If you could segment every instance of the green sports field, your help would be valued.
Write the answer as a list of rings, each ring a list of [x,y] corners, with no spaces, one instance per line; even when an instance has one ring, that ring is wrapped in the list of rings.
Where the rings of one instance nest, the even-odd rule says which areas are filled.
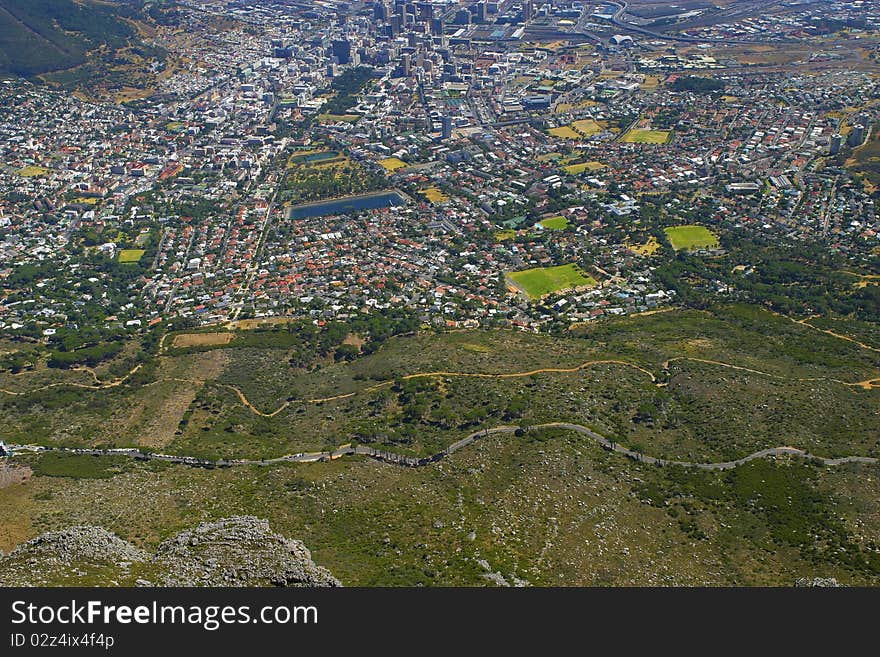
[[[535,268],[507,274],[513,282],[526,292],[530,298],[536,299],[553,292],[584,286],[593,286],[597,284],[596,280],[586,274],[575,264],[544,268]]]
[[[625,134],[621,139],[623,143],[664,144],[668,142],[672,133],[668,131],[644,129],[632,129]]]
[[[567,218],[563,216],[554,216],[539,222],[541,227],[548,230],[563,230],[569,226],[569,222]]]
[[[703,226],[697,225],[681,225],[683,226],[669,227],[664,230],[669,240],[675,250],[688,250],[704,248],[714,248],[719,245],[718,238],[713,233]]]
[[[138,262],[145,252],[144,250],[134,249],[127,249],[119,251],[118,261],[121,263],[134,263]]]

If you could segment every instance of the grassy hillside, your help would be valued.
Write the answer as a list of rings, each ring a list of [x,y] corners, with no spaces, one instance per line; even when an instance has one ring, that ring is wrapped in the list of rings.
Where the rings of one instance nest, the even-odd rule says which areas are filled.
[[[18,374],[0,373],[0,396],[0,440],[53,444],[143,445],[171,454],[260,458],[354,442],[410,454],[431,454],[479,428],[560,421],[579,423],[647,455],[704,461],[738,457],[769,446],[792,445],[822,456],[880,455],[880,357],[875,326],[836,317],[799,322],[750,306],[720,306],[707,311],[674,311],[607,321],[555,336],[509,331],[421,332],[389,338],[377,349],[349,334],[346,349],[283,324],[260,330],[224,327],[211,335],[190,332],[169,336],[164,353],[118,385],[98,390],[72,386],[43,387],[61,380],[88,385],[88,371],[34,369]],[[351,456],[327,463],[254,465],[209,470],[113,457],[20,455],[13,466],[28,469],[25,483],[0,484],[0,503],[6,511],[0,530],[0,549],[6,550],[43,532],[85,523],[100,525],[149,552],[170,535],[202,521],[243,514],[267,518],[276,530],[305,541],[316,560],[349,585],[530,583],[536,585],[791,584],[800,577],[836,577],[841,583],[880,584],[876,539],[880,526],[877,464],[821,466],[814,461],[787,457],[755,461],[723,473],[653,466],[604,451],[590,437],[558,428],[486,437],[435,464],[413,470]],[[322,342],[327,357],[306,358],[305,345]],[[111,372],[100,368],[101,380],[112,381]]]
[[[605,322],[556,337],[501,330],[403,336],[387,340],[378,350],[346,345],[323,356],[305,354],[309,347],[299,330],[281,324],[267,330],[221,331],[216,341],[194,339],[199,333],[169,338],[165,354],[150,361],[120,385],[89,390],[89,372],[73,369],[61,372],[40,367],[17,374],[0,372],[0,440],[11,442],[40,442],[64,445],[143,446],[208,458],[268,458],[355,442],[414,456],[428,456],[479,429],[511,424],[578,423],[651,456],[703,461],[737,458],[766,447],[793,445],[823,456],[879,456],[880,353],[831,333],[862,335],[841,320],[830,329],[799,323],[750,306],[727,306],[707,312],[677,311]],[[116,375],[101,374],[101,380],[111,383]]]
[[[145,57],[162,56],[156,49],[141,44],[138,38],[137,22],[156,22],[168,18],[164,6],[153,5],[145,9],[141,0],[119,0],[115,2],[99,2],[95,0],[0,0],[0,75],[31,77],[85,67],[88,78],[105,71],[118,63],[116,53],[132,48]],[[64,76],[56,81],[65,82]]]

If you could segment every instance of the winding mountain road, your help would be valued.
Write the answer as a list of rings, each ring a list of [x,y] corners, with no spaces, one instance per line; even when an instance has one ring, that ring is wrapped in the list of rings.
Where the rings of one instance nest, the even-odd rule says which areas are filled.
[[[835,466],[850,463],[879,464],[880,459],[861,456],[849,456],[834,458],[820,457],[798,448],[787,446],[769,448],[755,452],[735,460],[719,462],[691,462],[653,457],[621,445],[583,425],[565,422],[553,422],[525,427],[504,425],[480,430],[472,433],[441,451],[429,456],[420,458],[410,457],[365,446],[345,445],[333,451],[312,452],[291,454],[270,459],[229,459],[211,460],[187,456],[145,452],[135,448],[103,449],[71,448],[37,445],[0,445],[0,455],[12,456],[20,452],[56,452],[97,456],[128,456],[140,460],[155,460],[206,468],[259,465],[263,466],[287,462],[309,463],[333,461],[344,456],[361,455],[391,464],[407,467],[423,467],[436,462],[472,444],[479,439],[500,434],[513,434],[544,429],[556,429],[569,430],[589,437],[605,449],[636,461],[660,467],[676,466],[706,470],[726,470],[734,468],[756,459],[780,456],[794,456],[813,460],[827,466]]]

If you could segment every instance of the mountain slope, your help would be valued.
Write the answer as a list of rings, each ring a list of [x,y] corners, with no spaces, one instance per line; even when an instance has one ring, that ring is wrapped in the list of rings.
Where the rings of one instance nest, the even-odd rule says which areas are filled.
[[[134,16],[138,10],[133,6],[101,4],[87,0],[0,0],[0,74],[29,77],[82,65],[87,61],[87,53],[103,46],[113,49],[121,48],[136,38],[136,30],[121,16]]]

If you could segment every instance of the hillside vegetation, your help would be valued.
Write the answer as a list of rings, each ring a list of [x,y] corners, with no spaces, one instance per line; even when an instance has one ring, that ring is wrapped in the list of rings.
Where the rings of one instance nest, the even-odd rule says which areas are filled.
[[[116,48],[122,47],[135,36],[135,29],[120,18],[120,14],[131,14],[133,9],[126,7],[114,7],[90,2],[70,0],[0,0],[0,72],[26,77],[77,66],[86,63],[86,53],[101,46]]]

